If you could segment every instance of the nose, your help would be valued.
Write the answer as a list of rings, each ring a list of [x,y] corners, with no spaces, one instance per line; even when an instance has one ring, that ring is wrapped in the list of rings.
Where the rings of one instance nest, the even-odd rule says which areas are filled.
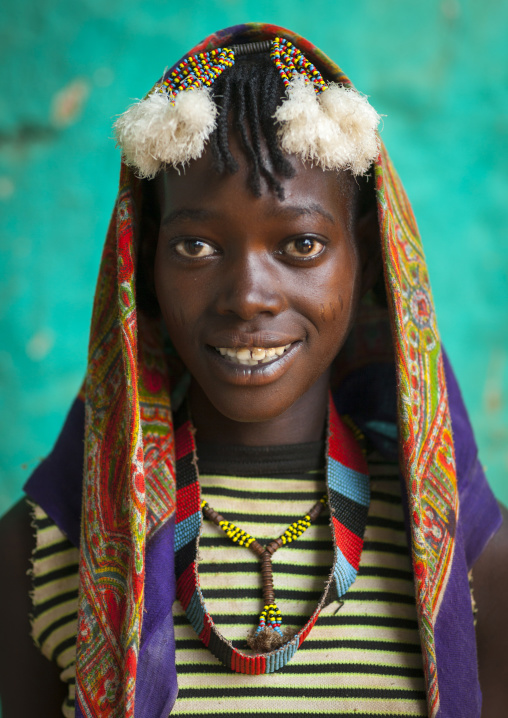
[[[263,253],[247,252],[238,256],[224,267],[222,282],[217,301],[217,310],[219,314],[226,315],[233,314],[245,321],[251,320],[261,314],[267,314],[276,315],[282,311],[285,305],[282,290],[282,285],[272,259]]]

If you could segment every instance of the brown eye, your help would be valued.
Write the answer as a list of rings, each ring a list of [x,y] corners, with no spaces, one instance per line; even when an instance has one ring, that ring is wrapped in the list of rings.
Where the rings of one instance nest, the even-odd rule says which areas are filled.
[[[209,244],[201,240],[193,239],[184,239],[177,242],[174,246],[176,252],[183,257],[192,258],[201,258],[213,255],[215,252],[214,248]]]
[[[292,257],[298,258],[305,257],[313,257],[319,255],[325,245],[312,237],[302,237],[300,238],[294,239],[287,243],[285,247],[285,253]]]

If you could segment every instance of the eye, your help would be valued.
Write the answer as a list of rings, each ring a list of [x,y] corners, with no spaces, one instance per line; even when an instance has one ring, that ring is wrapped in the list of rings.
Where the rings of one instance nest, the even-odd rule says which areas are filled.
[[[320,254],[324,247],[324,243],[312,237],[306,236],[290,240],[284,247],[284,253],[294,258],[311,258]]]
[[[203,258],[215,254],[215,249],[209,244],[202,240],[190,238],[180,240],[174,244],[174,249],[180,256],[188,258]]]

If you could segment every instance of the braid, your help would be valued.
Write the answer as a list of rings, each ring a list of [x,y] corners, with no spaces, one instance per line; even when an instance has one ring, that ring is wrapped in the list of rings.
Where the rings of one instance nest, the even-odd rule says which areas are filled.
[[[284,86],[277,69],[266,53],[239,58],[233,67],[221,74],[214,84],[213,95],[219,111],[216,128],[211,138],[211,144],[215,169],[220,173],[226,172],[235,173],[238,169],[238,165],[231,152],[229,144],[229,133],[232,126],[237,130],[250,166],[249,185],[255,196],[261,195],[261,176],[281,200],[284,195],[282,185],[275,175],[282,177],[293,177],[294,169],[279,147],[276,128],[273,115],[285,96]],[[263,153],[262,138],[268,152],[269,167]]]
[[[211,144],[215,160],[215,169],[221,174],[226,171],[232,174],[238,170],[238,164],[234,158],[229,148],[229,129],[226,114],[220,111],[219,105],[219,115],[217,123],[217,127],[212,137]],[[222,106],[228,108],[231,106],[231,100],[232,84],[227,77],[228,72],[222,74],[227,76],[221,84],[221,94]]]
[[[247,102],[249,109],[249,124],[253,148],[259,160],[259,168],[260,172],[265,179],[270,189],[274,191],[281,200],[284,196],[284,192],[281,184],[267,166],[264,158],[262,152],[260,129],[263,131],[258,109],[257,98],[259,92],[258,88],[259,82],[259,78],[255,76],[255,81],[247,86]],[[277,168],[272,160],[273,167],[277,172]],[[274,123],[271,122],[272,128]]]
[[[243,77],[244,73],[242,71],[239,75],[239,81],[235,87],[235,92],[233,96],[237,104],[237,113],[235,126],[238,131],[248,158],[252,166],[252,171],[249,178],[249,182],[253,193],[257,196],[261,195],[260,174],[260,162],[261,158],[257,155],[253,147],[247,131],[247,122],[249,125],[249,131],[251,128],[252,118],[248,116],[247,109],[247,100],[246,93],[247,79]]]
[[[261,118],[261,125],[269,147],[271,160],[277,173],[281,176],[286,177],[291,177],[294,173],[292,166],[282,151],[278,140],[276,124],[273,121],[273,117],[277,108],[280,104],[281,96],[281,86],[284,98],[285,92],[278,72],[274,73],[266,73],[263,77],[263,103],[266,110]]]

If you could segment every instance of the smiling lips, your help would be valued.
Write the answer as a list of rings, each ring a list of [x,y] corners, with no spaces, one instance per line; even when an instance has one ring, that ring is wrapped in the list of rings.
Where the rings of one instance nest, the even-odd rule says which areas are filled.
[[[254,366],[271,362],[282,356],[291,346],[291,343],[283,346],[268,348],[256,347],[248,348],[244,347],[238,348],[233,348],[215,347],[216,351],[228,360],[246,366]]]

